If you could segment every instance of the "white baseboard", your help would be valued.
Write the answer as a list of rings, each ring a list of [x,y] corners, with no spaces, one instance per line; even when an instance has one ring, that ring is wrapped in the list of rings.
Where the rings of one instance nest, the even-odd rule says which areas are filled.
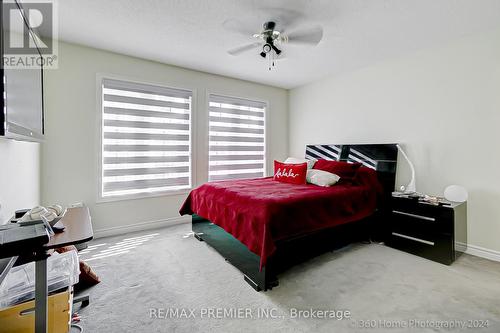
[[[467,248],[467,244],[465,243],[459,242],[455,242],[455,250],[461,252],[466,252]]]
[[[493,250],[473,245],[456,242],[456,249],[463,252],[465,248],[465,253],[475,256],[495,261],[499,261],[500,263],[500,252],[498,251]]]
[[[185,216],[181,217],[176,217],[153,221],[143,222],[135,224],[114,227],[94,230],[94,239],[96,239],[104,237],[120,235],[132,232],[142,231],[152,229],[170,226],[187,223],[191,223],[191,216]]]

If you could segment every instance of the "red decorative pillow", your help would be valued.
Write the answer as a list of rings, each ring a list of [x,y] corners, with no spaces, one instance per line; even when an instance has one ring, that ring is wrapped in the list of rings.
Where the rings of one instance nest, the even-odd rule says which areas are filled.
[[[341,179],[346,180],[352,180],[356,174],[357,170],[361,167],[361,163],[351,163],[340,161],[331,161],[323,159],[319,159],[314,165],[313,169],[317,169],[329,172],[338,175]]]
[[[307,163],[294,164],[287,164],[279,162],[275,160],[274,163],[274,180],[287,183],[296,184],[306,184]]]

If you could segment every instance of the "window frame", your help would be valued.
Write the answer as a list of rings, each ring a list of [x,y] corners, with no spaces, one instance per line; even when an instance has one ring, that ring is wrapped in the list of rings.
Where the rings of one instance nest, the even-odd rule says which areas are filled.
[[[196,90],[192,88],[169,83],[150,80],[145,81],[140,79],[119,75],[104,73],[97,73],[96,78],[96,97],[97,111],[96,132],[95,137],[97,137],[96,143],[97,159],[97,183],[96,204],[103,203],[142,199],[185,195],[189,193],[197,183],[196,176],[196,161],[197,151],[195,143],[196,123],[195,115],[196,105]],[[190,140],[189,144],[190,148],[190,176],[191,182],[189,188],[176,190],[169,190],[150,193],[140,193],[123,195],[107,196],[102,196],[103,174],[103,152],[102,148],[103,142],[103,82],[105,79],[125,81],[134,84],[152,85],[170,89],[179,89],[191,91],[190,129]]]
[[[206,171],[206,181],[209,182],[210,162],[210,154],[209,156],[210,144],[209,136],[210,128],[210,121],[209,117],[210,109],[210,95],[218,95],[223,97],[247,100],[251,101],[265,104],[266,106],[264,114],[264,177],[269,177],[268,171],[273,169],[270,165],[269,150],[270,152],[269,145],[270,145],[268,133],[268,129],[270,116],[269,115],[271,104],[268,99],[264,99],[257,97],[247,96],[243,96],[235,94],[206,89],[205,100],[205,106],[206,110],[205,114],[206,118],[206,122],[205,127],[207,132],[205,137],[207,138],[204,148],[206,152],[206,165],[205,163]],[[249,179],[247,178],[239,178],[233,180],[244,179]]]

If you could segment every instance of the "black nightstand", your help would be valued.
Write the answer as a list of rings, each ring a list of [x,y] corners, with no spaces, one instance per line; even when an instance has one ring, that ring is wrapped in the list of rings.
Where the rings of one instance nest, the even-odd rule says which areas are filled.
[[[393,196],[391,200],[390,225],[390,231],[386,245],[435,261],[449,265],[462,253],[465,251],[467,242],[467,212],[466,203],[451,203],[450,205],[438,206],[418,201],[418,199]]]

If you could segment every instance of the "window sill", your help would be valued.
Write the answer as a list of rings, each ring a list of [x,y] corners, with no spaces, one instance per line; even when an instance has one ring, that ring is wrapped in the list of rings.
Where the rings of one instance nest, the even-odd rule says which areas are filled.
[[[128,195],[108,197],[97,197],[96,204],[110,203],[112,202],[125,201],[145,199],[163,197],[176,196],[187,195],[193,189],[187,189],[172,191],[167,191],[147,194],[147,193]]]

